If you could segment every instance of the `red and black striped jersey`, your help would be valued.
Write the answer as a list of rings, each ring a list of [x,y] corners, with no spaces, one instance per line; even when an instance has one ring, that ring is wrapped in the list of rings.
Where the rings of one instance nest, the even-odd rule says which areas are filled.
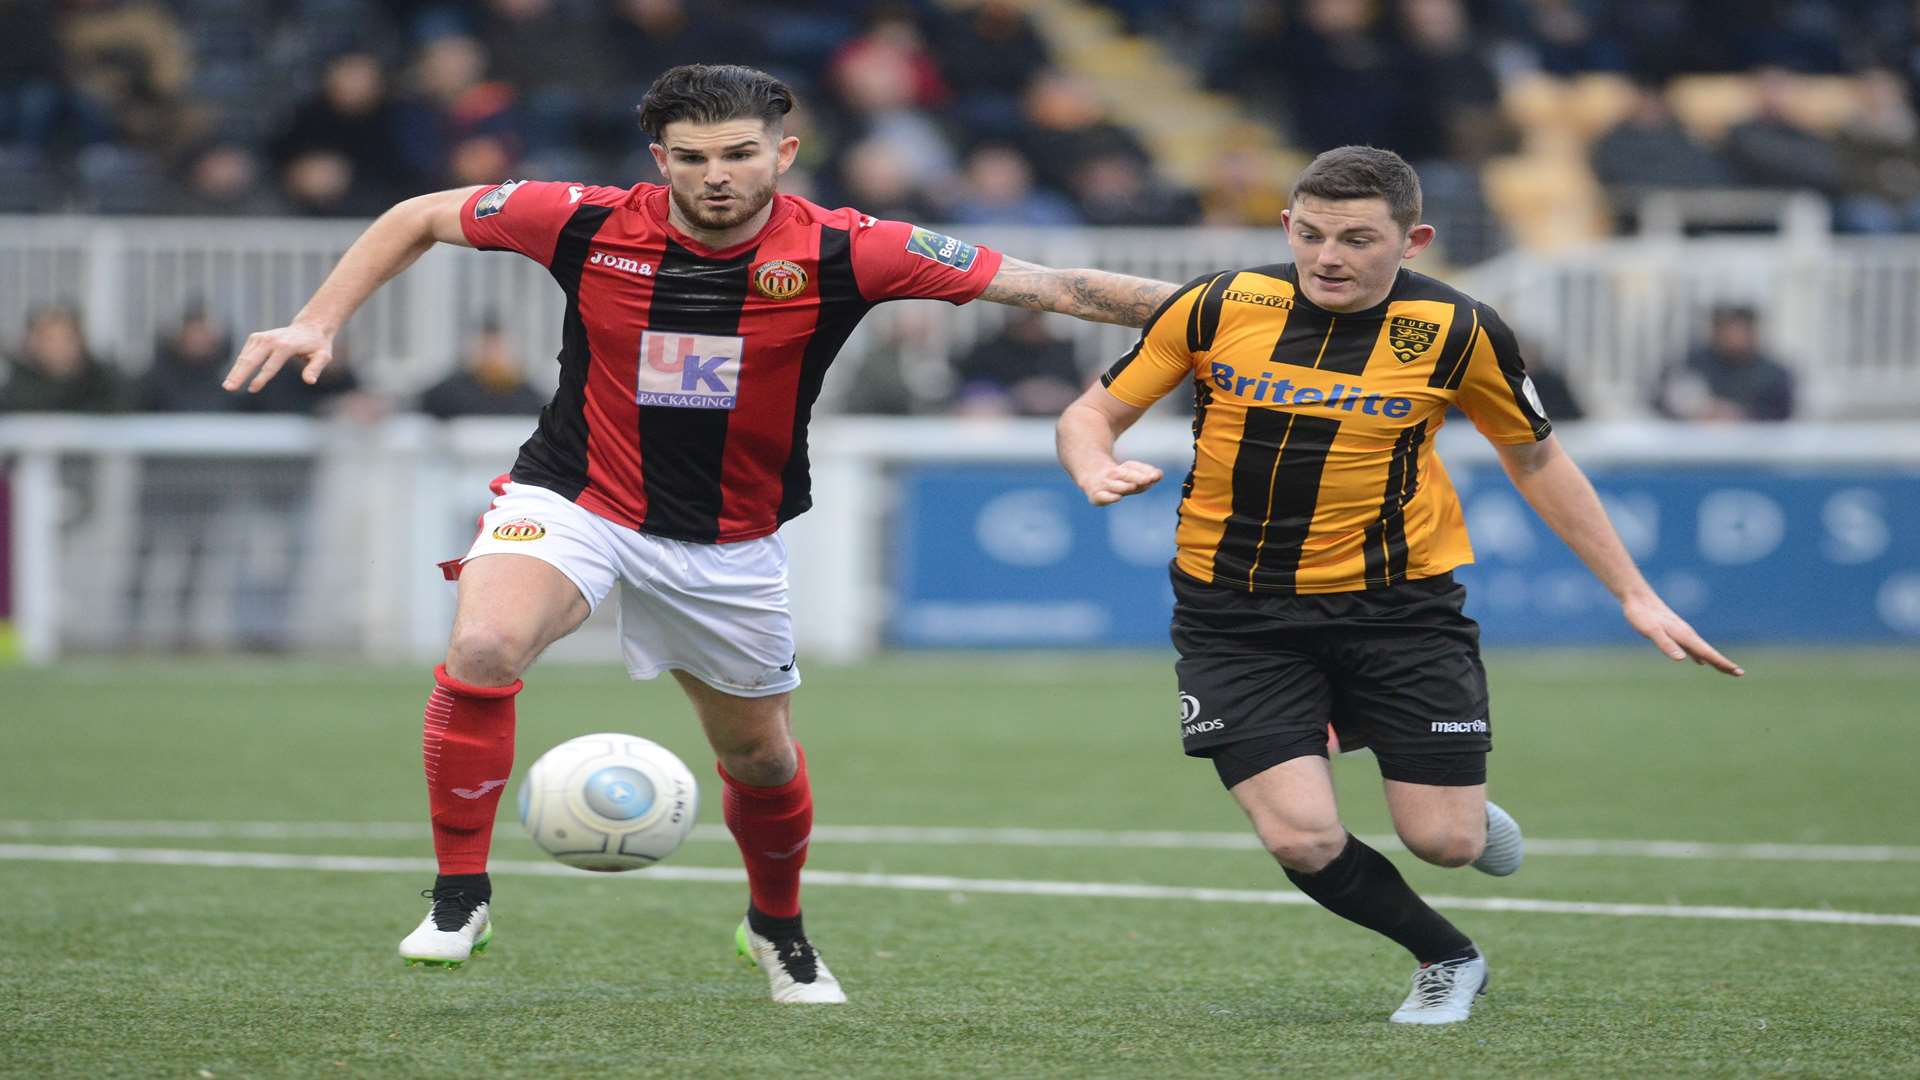
[[[510,471],[513,480],[552,489],[609,520],[650,533],[697,542],[734,542],[767,535],[811,505],[806,429],[827,368],[862,317],[876,304],[893,299],[929,298],[964,304],[981,294],[1001,265],[1001,255],[903,222],[876,219],[851,209],[828,210],[797,197],[776,194],[770,219],[757,236],[725,250],[708,249],[668,224],[668,188],[645,183],[628,189],[553,182],[516,181],[478,190],[464,205],[460,220],[467,240],[481,250],[513,250],[546,265],[567,296],[558,388]]]

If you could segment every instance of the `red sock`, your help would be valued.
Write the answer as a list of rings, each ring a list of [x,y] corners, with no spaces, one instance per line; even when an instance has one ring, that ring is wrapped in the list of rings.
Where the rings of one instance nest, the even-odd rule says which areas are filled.
[[[497,805],[511,773],[515,719],[514,697],[524,685],[518,680],[504,687],[470,686],[449,676],[443,664],[434,670],[436,685],[424,710],[423,753],[436,857],[441,875],[485,873]]]
[[[753,908],[773,918],[792,918],[799,914],[800,873],[806,859],[813,818],[813,808],[804,754],[796,742],[797,770],[791,781],[777,787],[754,787],[741,783],[715,763],[723,782],[723,818],[740,848],[746,868]]]

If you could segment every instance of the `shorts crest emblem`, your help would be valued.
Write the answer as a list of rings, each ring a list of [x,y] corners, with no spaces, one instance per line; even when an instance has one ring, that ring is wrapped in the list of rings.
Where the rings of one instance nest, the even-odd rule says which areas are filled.
[[[493,538],[504,541],[529,541],[541,539],[546,533],[544,526],[530,519],[521,518],[501,524],[492,531]]]

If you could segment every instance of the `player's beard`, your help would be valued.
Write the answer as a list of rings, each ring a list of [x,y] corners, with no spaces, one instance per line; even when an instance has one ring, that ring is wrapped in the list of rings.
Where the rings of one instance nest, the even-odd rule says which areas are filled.
[[[706,206],[700,199],[707,193],[703,187],[699,195],[688,197],[677,187],[671,188],[671,196],[684,217],[697,228],[710,231],[725,231],[748,221],[766,207],[775,193],[775,181],[770,178],[764,186],[756,189],[733,189],[729,192],[733,197],[732,204],[724,210],[717,211]]]

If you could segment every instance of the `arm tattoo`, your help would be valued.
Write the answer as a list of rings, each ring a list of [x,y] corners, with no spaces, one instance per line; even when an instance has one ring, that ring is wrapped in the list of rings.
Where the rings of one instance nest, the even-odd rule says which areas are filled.
[[[1036,310],[1051,311],[1094,321],[1137,327],[1144,325],[1163,302],[1177,291],[1177,286],[1164,282],[1088,269],[1052,269],[1007,256],[980,299]]]

